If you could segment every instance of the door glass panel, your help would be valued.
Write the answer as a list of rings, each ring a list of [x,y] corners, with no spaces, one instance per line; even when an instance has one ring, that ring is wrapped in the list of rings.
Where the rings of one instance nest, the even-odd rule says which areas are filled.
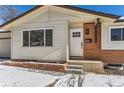
[[[80,37],[81,36],[80,32],[73,32],[72,35],[72,37]]]

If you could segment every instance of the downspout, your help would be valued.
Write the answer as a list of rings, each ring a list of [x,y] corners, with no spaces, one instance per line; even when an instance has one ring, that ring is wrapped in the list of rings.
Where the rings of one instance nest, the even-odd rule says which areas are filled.
[[[66,62],[68,62],[69,58],[69,33],[68,22],[66,20]]]
[[[101,50],[101,25],[100,18],[97,18],[96,29],[96,35],[95,33],[96,37],[95,35],[96,39],[95,37],[96,43],[98,43],[98,49]]]
[[[13,55],[13,26],[11,29],[11,57],[10,57],[12,61]]]

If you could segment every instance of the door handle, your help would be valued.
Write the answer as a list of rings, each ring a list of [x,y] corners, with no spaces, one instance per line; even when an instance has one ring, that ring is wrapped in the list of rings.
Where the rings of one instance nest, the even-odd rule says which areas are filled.
[[[83,43],[81,41],[81,50],[82,48]]]

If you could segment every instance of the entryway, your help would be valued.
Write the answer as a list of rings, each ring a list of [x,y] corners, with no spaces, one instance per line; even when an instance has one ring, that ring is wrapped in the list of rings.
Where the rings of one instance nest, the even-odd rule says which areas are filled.
[[[83,56],[83,29],[71,29],[70,32],[70,57],[73,58],[82,58]]]

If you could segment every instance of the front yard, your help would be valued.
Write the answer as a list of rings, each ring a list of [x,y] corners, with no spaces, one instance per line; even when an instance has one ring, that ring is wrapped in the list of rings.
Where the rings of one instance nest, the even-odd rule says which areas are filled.
[[[124,87],[124,76],[114,75],[105,75],[90,73],[86,73],[82,75],[70,74],[60,73],[49,71],[37,70],[25,68],[23,68],[8,66],[0,65],[0,86],[3,87]]]

